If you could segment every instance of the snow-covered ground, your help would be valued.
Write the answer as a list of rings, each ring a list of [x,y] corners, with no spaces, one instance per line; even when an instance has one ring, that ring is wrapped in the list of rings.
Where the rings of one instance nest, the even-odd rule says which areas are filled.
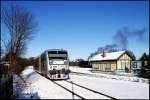
[[[74,91],[74,92],[87,99],[111,99],[107,97],[106,96],[100,95],[96,93],[95,93],[83,88],[76,85],[74,85],[65,81],[61,80],[62,81],[57,81],[57,83],[65,87],[70,90]],[[72,80],[71,78],[70,83]],[[72,77],[72,76],[71,75],[71,77]]]
[[[40,99],[38,98],[43,99],[72,99],[72,94],[69,92],[60,87],[44,77],[40,75],[36,72],[34,71],[32,66],[30,66],[26,68],[22,73],[22,75],[21,75],[26,82],[27,86],[25,86],[24,82],[16,76],[14,76],[14,90],[16,91],[17,97],[15,98],[22,99],[29,99],[31,98],[36,99]],[[16,81],[17,82],[21,83],[18,85],[16,85]],[[74,98],[79,98],[75,96]]]
[[[92,68],[80,68],[77,66],[70,66],[70,69],[72,72],[83,73],[96,77],[98,77],[110,79],[120,80],[129,81],[136,82],[145,83],[149,84],[149,80],[144,78],[133,77],[129,76],[124,76],[114,75],[108,74],[98,73],[100,72],[96,73],[91,72]]]
[[[72,81],[83,86],[85,86],[89,88],[109,95],[115,97],[119,99],[149,99],[149,84],[146,84],[150,82],[148,81],[150,80],[136,77],[121,76],[113,75],[98,73],[93,73],[91,72],[91,68],[87,68],[71,67],[70,65],[70,69],[72,72],[83,73],[88,74],[86,75],[82,75],[70,74],[70,77],[71,81]],[[93,76],[94,77],[89,77],[89,75]]]
[[[75,75],[70,75],[70,80],[76,83],[89,88],[103,93],[116,98],[119,99],[149,99],[149,84],[134,82],[120,80],[116,80],[103,78],[92,77]]]
[[[145,83],[128,81],[114,79],[110,78],[102,77],[93,77],[86,75],[82,75],[70,74],[70,79],[67,80],[69,81],[73,81],[73,82],[81,85],[91,89],[114,97],[118,99],[149,99],[149,84]],[[34,70],[32,66],[28,66],[22,73],[21,75],[23,79],[23,80],[19,77],[15,75],[14,76],[14,85],[13,83],[14,89],[14,93],[18,99],[34,98],[35,99],[71,99],[75,98],[75,99],[79,98],[77,96],[73,96],[72,94],[61,87],[55,84],[46,78],[40,75],[35,71]],[[86,97],[86,98],[95,99],[102,99],[106,98],[102,96],[95,96],[95,94],[91,95],[89,95],[89,91],[82,90],[82,89],[75,86],[73,86],[73,90],[79,94]],[[83,73],[94,74],[88,70],[90,70],[91,69],[72,67],[70,67],[71,71]],[[69,89],[72,89],[72,85],[66,83],[62,80],[63,81],[58,81],[56,82],[64,86]],[[107,76],[107,73],[106,75],[103,76]]]

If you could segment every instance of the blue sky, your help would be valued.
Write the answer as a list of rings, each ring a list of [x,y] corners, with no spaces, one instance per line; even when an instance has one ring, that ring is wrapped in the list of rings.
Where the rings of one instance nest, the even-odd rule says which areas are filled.
[[[96,51],[98,47],[113,43],[113,37],[119,29],[127,26],[131,29],[139,29],[146,28],[147,30],[144,36],[144,41],[140,42],[135,39],[130,39],[128,45],[128,49],[134,52],[135,56],[140,57],[144,52],[148,53],[149,47],[149,6],[148,1],[91,1],[37,1],[16,1],[15,3],[26,8],[32,12],[36,17],[37,22],[38,20],[38,29],[37,33],[35,37],[28,45],[27,52],[25,56],[30,58],[31,56],[36,57],[46,49],[61,48],[68,50],[70,60],[74,60],[80,58],[86,59],[91,53]],[[7,7],[10,2],[2,2],[2,7]]]

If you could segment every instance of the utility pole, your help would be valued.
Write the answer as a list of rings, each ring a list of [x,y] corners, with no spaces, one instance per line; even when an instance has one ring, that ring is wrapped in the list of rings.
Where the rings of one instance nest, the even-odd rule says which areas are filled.
[[[74,94],[73,83],[74,82],[70,81],[72,84],[72,99],[74,100]]]

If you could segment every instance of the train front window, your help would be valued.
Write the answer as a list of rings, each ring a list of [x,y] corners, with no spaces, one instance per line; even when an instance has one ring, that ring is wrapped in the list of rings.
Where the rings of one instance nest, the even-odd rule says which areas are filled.
[[[65,51],[49,51],[48,54],[67,54],[67,52]]]
[[[67,57],[49,57],[49,60],[67,60]]]
[[[67,60],[67,57],[49,57],[49,64],[66,64]]]

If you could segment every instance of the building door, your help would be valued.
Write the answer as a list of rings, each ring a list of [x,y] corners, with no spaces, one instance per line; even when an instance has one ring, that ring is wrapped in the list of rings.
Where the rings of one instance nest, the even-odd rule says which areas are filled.
[[[129,71],[130,65],[130,64],[125,61],[121,62],[121,67],[122,71],[129,72],[130,70]]]
[[[111,71],[111,67],[110,64],[105,64],[105,71]]]

